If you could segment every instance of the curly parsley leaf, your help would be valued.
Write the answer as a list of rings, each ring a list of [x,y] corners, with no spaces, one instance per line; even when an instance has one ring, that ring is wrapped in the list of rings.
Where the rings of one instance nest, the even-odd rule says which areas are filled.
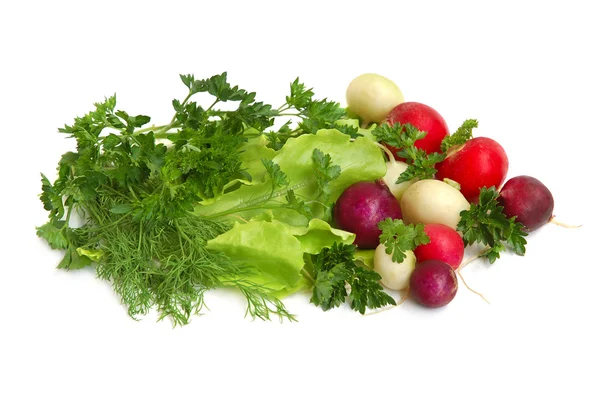
[[[349,301],[351,309],[357,311],[361,314],[364,314],[367,308],[373,309],[396,304],[393,298],[384,291],[380,282],[381,276],[376,272],[356,265],[354,269],[354,274],[349,283],[350,287]]]
[[[289,189],[286,193],[285,198],[287,202],[286,207],[295,211],[304,216],[309,220],[313,218],[311,207],[303,201],[298,199],[293,189]]]
[[[439,153],[435,153],[428,154],[423,150],[414,146],[416,141],[426,136],[426,132],[419,130],[411,124],[402,124],[396,123],[392,126],[386,124],[382,124],[373,130],[373,136],[378,140],[392,147],[399,149],[396,154],[400,157],[405,159],[409,167],[398,177],[397,184],[414,179],[432,179],[436,172],[435,164],[440,162],[444,159],[444,155]]]
[[[327,247],[317,254],[313,263],[315,275],[315,284],[310,302],[321,307],[324,311],[341,306],[348,297],[351,309],[364,314],[367,307],[372,309],[395,304],[394,299],[385,293],[382,286],[379,282],[380,276],[374,271],[358,266],[355,260],[356,246],[340,243],[334,243],[332,247]],[[348,294],[347,285],[351,289]]]
[[[426,179],[432,179],[437,171],[434,165],[444,160],[445,156],[443,154],[435,152],[428,154],[422,149],[413,146],[411,147],[406,147],[399,152],[399,156],[404,157],[409,162],[409,166],[397,179],[396,184],[417,179],[421,180]]]
[[[346,124],[337,124],[335,127],[337,130],[355,139],[364,135],[360,133],[358,127]]]
[[[340,175],[341,171],[340,166],[332,164],[330,154],[325,154],[317,148],[313,149],[312,157],[313,165],[317,183],[318,189],[324,201],[328,201],[331,190],[329,186],[329,183]]]
[[[456,132],[451,135],[447,136],[442,140],[441,146],[441,150],[444,154],[452,147],[457,145],[461,145],[465,143],[473,137],[473,129],[478,127],[478,121],[474,119],[468,119],[458,128]]]
[[[405,124],[395,123],[391,125],[383,123],[373,129],[372,134],[378,141],[383,142],[395,148],[401,148],[413,145],[416,140],[425,137],[426,133],[415,128],[409,124]],[[407,129],[405,128],[411,126]]]
[[[285,186],[289,184],[289,180],[285,172],[283,172],[278,164],[269,159],[260,159],[270,177],[272,185],[272,189],[274,190],[280,187]]]
[[[412,225],[414,224],[405,225],[402,220],[387,218],[378,223],[378,228],[382,231],[379,238],[381,244],[384,244],[386,253],[392,255],[393,262],[401,263],[406,257],[405,251],[413,250],[420,245],[429,243],[430,239],[424,231],[424,224]]]
[[[69,245],[69,243],[63,231],[64,231],[63,226],[64,222],[60,221],[54,222],[50,221],[45,224],[41,226],[36,228],[36,235],[46,240],[52,249],[58,250],[62,250],[66,249]]]
[[[299,78],[296,78],[290,85],[290,95],[286,97],[286,104],[296,109],[302,109],[307,107],[312,101],[314,94],[312,88],[308,89],[306,88],[305,84],[300,82]]]
[[[524,255],[526,250],[525,246],[527,242],[525,238],[528,234],[523,231],[523,225],[515,221],[516,217],[508,218],[503,214],[503,207],[499,205],[498,200],[499,194],[494,187],[487,188],[483,187],[480,191],[479,202],[471,204],[470,209],[461,212],[461,219],[458,224],[457,231],[462,233],[465,246],[478,242],[490,246],[485,255],[491,264],[499,258],[502,251],[506,250],[505,244],[509,246],[517,255]]]
[[[335,128],[335,122],[346,116],[346,111],[339,103],[325,99],[318,100],[314,99],[314,93],[312,88],[308,88],[297,78],[294,82],[290,84],[290,95],[286,97],[286,105],[277,110],[284,114],[289,114],[284,112],[290,109],[295,109],[297,113],[290,114],[301,119],[298,126],[298,133],[308,133],[315,134],[319,129],[331,128]]]

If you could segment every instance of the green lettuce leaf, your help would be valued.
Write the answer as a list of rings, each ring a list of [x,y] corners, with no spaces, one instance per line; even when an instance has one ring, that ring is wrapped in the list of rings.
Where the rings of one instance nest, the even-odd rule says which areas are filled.
[[[276,151],[267,147],[269,140],[262,134],[257,137],[251,138],[240,147],[240,151],[241,169],[251,178],[241,178],[235,179],[225,184],[222,191],[211,198],[206,198],[203,203],[208,204],[214,203],[218,201],[224,193],[232,191],[243,185],[254,185],[264,181],[267,173],[262,163],[262,159],[271,159],[276,155]],[[252,129],[246,130],[251,134],[259,134],[258,130]]]
[[[248,278],[253,281],[274,290],[292,287],[301,281],[300,271],[304,267],[303,252],[300,242],[292,233],[289,227],[283,223],[272,223],[264,221],[253,221],[243,224],[235,223],[232,229],[207,242],[207,249],[223,252],[234,261],[251,267],[256,270],[256,274]]]
[[[250,268],[252,272],[248,279],[255,283],[263,285],[273,290],[276,296],[280,298],[303,289],[309,289],[313,283],[301,272],[305,262],[305,254],[315,254],[319,252],[325,247],[331,246],[334,242],[350,244],[354,241],[355,235],[348,232],[333,228],[327,223],[318,219],[312,219],[306,227],[294,226],[281,222],[272,218],[272,214],[266,213],[246,223],[235,223],[232,229],[207,242],[208,249],[222,252],[236,262]]]
[[[277,153],[274,149],[267,147],[269,140],[262,134],[257,137],[250,139],[240,147],[241,152],[240,159],[242,163],[241,168],[252,176],[252,182],[258,182],[264,179],[266,172],[261,160],[262,159],[273,159]]]
[[[352,244],[355,238],[355,234],[342,230],[333,228],[326,222],[319,219],[311,219],[307,227],[290,227],[293,233],[300,242],[303,252],[311,254],[318,254],[323,248],[332,246],[334,242],[348,244]]]
[[[368,249],[364,249],[362,250],[357,250],[355,253],[355,259],[363,263],[367,268],[372,269],[374,268],[374,255],[375,251],[374,249],[366,250]]]
[[[270,197],[269,203],[285,203],[285,195],[288,189],[292,189],[299,198],[308,201],[316,198],[318,193],[313,164],[312,155],[315,148],[330,156],[333,164],[340,166],[341,174],[329,184],[331,191],[329,198],[334,202],[346,188],[354,183],[361,181],[375,180],[382,177],[386,171],[385,162],[378,147],[370,138],[360,137],[352,141],[349,136],[334,129],[319,130],[315,135],[308,134],[288,140],[271,160],[279,166],[289,179],[289,185],[273,191],[271,182],[267,180],[253,185],[243,185],[233,191],[224,194],[214,201],[200,203],[194,211],[199,215],[216,217],[235,210],[236,216],[248,219],[264,211],[260,206]],[[272,211],[278,220],[287,222],[293,225],[306,225],[308,220],[295,214],[294,210],[284,209],[276,209]],[[326,218],[323,210],[318,218]]]

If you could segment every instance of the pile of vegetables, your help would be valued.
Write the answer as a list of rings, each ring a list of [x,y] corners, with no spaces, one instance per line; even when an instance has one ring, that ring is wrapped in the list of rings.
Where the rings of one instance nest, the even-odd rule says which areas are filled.
[[[62,155],[54,182],[42,174],[42,201],[50,219],[36,231],[52,248],[65,252],[58,268],[70,270],[93,266],[99,277],[111,283],[133,319],[154,310],[181,326],[205,308],[205,292],[218,288],[236,289],[247,299],[247,316],[263,319],[278,318],[294,320],[281,300],[288,295],[307,291],[310,302],[326,311],[345,304],[364,315],[366,310],[396,305],[388,290],[402,290],[427,308],[446,305],[454,298],[465,247],[477,243],[485,248],[480,255],[494,263],[505,249],[524,255],[527,232],[539,228],[552,218],[553,197],[543,183],[529,176],[514,177],[503,185],[509,165],[506,154],[498,142],[486,137],[472,137],[478,121],[469,119],[451,135],[442,116],[428,105],[405,101],[401,91],[392,81],[375,74],[363,74],[350,83],[347,92],[347,109],[332,100],[315,98],[314,92],[296,78],[284,103],[277,108],[256,100],[256,94],[230,84],[225,73],[204,79],[180,75],[188,93],[183,100],[173,100],[174,117],[165,125],[150,125],[150,117],[117,110],[115,95],[95,105],[95,109],[58,130],[76,142],[75,149]],[[223,110],[226,102],[238,104],[233,110]]]

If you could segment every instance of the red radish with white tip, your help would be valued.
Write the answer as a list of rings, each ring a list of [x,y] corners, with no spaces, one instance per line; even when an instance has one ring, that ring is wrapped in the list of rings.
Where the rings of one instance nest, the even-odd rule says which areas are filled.
[[[383,182],[359,182],[347,187],[335,203],[333,210],[333,219],[339,228],[354,233],[356,237],[354,243],[361,249],[375,249],[379,244],[379,236],[381,232],[377,224],[387,218],[402,219],[401,205]]]
[[[436,110],[429,106],[418,102],[403,102],[392,109],[386,118],[385,122],[391,125],[396,123],[405,124],[409,123],[419,130],[427,133],[425,137],[415,142],[415,147],[422,149],[427,153],[440,152],[441,143],[444,138],[449,135],[449,129],[444,119]],[[404,160],[395,153],[402,148],[396,148],[389,146],[397,160]]]
[[[459,267],[463,259],[464,253],[464,244],[460,235],[452,228],[445,224],[426,224],[423,229],[430,239],[430,242],[416,247],[414,251],[418,263],[428,260],[440,260],[450,265],[455,270]]]
[[[477,137],[468,141],[463,145],[454,149],[451,148],[446,159],[436,165],[437,170],[436,178],[440,180],[447,178],[460,184],[460,189],[465,198],[470,202],[478,202],[481,187],[495,187],[499,189],[506,178],[509,164],[506,153],[500,144],[494,140],[486,137]]]

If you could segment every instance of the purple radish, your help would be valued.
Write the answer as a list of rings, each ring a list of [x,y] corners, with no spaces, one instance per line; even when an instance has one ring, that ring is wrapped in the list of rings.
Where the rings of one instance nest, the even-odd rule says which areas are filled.
[[[333,220],[339,228],[357,234],[354,243],[361,249],[375,249],[378,245],[381,232],[377,224],[387,218],[402,219],[402,214],[400,205],[387,186],[381,182],[358,182],[348,187],[337,200],[333,210]]]
[[[410,280],[410,293],[413,299],[418,303],[429,308],[436,308],[444,306],[453,300],[457,292],[458,286],[456,274],[450,265],[440,260],[427,260],[418,264],[412,274]]]
[[[523,175],[509,179],[504,185],[500,191],[498,201],[504,208],[503,213],[510,218],[516,215],[516,220],[524,225],[524,230],[530,232],[535,230],[548,223],[551,219],[553,215],[554,203],[553,196],[547,187],[537,179],[533,177]]]

